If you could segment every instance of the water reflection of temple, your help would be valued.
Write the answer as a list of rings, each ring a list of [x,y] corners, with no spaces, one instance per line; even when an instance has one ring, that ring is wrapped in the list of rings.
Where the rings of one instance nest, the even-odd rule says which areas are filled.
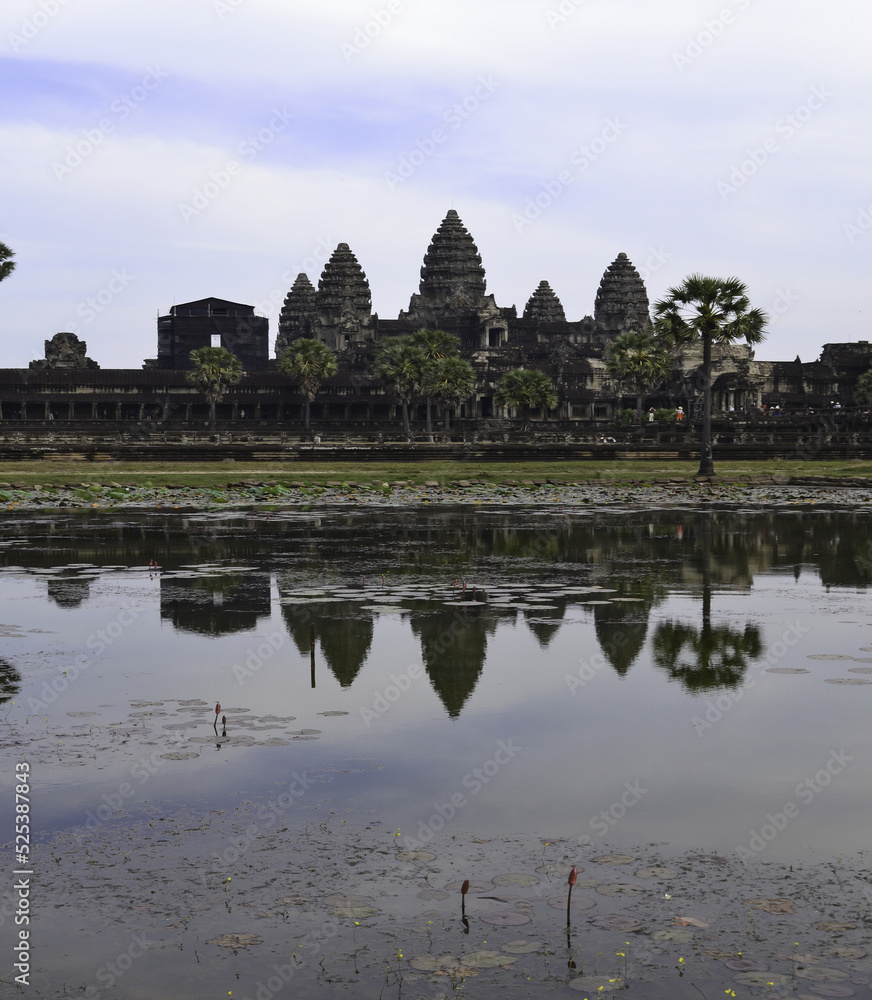
[[[160,578],[161,619],[170,621],[176,629],[211,636],[216,636],[253,630],[261,619],[270,617],[270,574],[263,572],[249,572],[241,574],[223,573],[186,579],[174,576]]]
[[[11,663],[6,660],[0,660],[0,705],[4,704],[19,693],[21,687],[22,677],[19,671]]]

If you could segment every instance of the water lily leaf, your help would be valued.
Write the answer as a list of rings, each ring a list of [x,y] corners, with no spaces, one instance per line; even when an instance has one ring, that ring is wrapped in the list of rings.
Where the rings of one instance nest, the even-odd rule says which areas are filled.
[[[836,661],[837,660],[851,660],[854,658],[848,655],[834,654],[809,654],[807,658],[818,660]]]
[[[597,905],[597,901],[588,897],[577,895],[572,895],[571,904],[572,909],[584,910],[593,908]],[[559,910],[565,910],[567,905],[567,899],[565,895],[562,897],[550,897],[546,899],[547,905]]]
[[[762,971],[748,971],[739,973],[733,977],[735,981],[743,985],[757,986],[761,986],[765,987],[769,985],[776,987],[782,986],[788,983],[790,977],[786,975]]]
[[[309,901],[307,898],[297,895],[290,895],[277,898],[274,904],[281,906],[301,906],[308,905]]]
[[[397,860],[404,861],[409,861],[430,862],[436,859],[437,855],[427,851],[412,851],[408,852],[401,852],[396,855]]]
[[[720,856],[714,855],[696,855],[688,858],[689,863],[694,861],[706,863],[715,864],[722,866],[727,864],[726,859]]]
[[[597,886],[596,891],[603,896],[613,897],[621,895],[631,896],[630,897],[644,894],[647,890],[640,887],[627,884],[611,884]]]
[[[848,686],[855,686],[872,684],[872,680],[868,680],[860,678],[828,678],[823,682],[830,684]]]
[[[580,872],[584,869],[579,866],[574,866],[566,864],[552,863],[538,866],[535,871],[541,874],[550,875],[558,877],[567,877],[574,867]]]
[[[425,889],[417,894],[417,898],[430,901],[437,901],[446,899],[450,897],[450,894],[441,890]]]
[[[691,926],[704,929],[709,927],[709,924],[694,917],[674,916],[672,921],[679,926]]]
[[[494,888],[493,882],[477,881],[469,881],[468,893],[476,894],[488,891]],[[443,887],[450,892],[460,892],[463,882],[454,882]]]
[[[169,752],[171,753],[162,754],[160,759],[175,760],[182,760],[191,759],[199,757],[199,753],[189,752]]]
[[[516,955],[531,954],[543,949],[545,946],[542,942],[536,941],[529,941],[525,939],[514,940],[501,945],[501,950],[510,954]]]
[[[215,938],[207,940],[207,944],[216,945],[220,947],[235,949],[240,948],[245,948],[261,944],[263,940],[256,935],[249,933],[228,933]]]
[[[597,857],[592,860],[597,863],[621,865],[630,864],[640,859],[633,856],[616,854]]]
[[[795,912],[791,901],[786,899],[778,898],[754,898],[744,900],[745,904],[772,914],[794,914]]]
[[[410,960],[409,965],[413,968],[419,971],[441,974],[459,971],[461,970],[460,961],[455,957],[449,954],[438,956],[426,955],[416,957]]]
[[[842,998],[854,996],[856,991],[844,983],[816,983],[809,988],[809,992],[816,997],[833,997]]]
[[[811,966],[813,967],[798,969],[795,974],[799,978],[821,983],[831,983],[847,981],[851,978],[851,974],[842,970],[820,966]]]
[[[256,741],[256,745],[274,747],[290,745],[290,741],[275,737],[271,737],[266,740],[260,741]]]
[[[529,887],[538,884],[541,880],[534,875],[525,873],[511,873],[497,876],[493,879],[494,885],[505,886],[510,886],[515,885],[523,887]]]
[[[334,916],[342,917],[359,920],[373,916],[380,912],[378,908],[370,906],[345,906],[332,908],[329,913]]]
[[[814,923],[813,927],[829,932],[838,932],[856,929],[857,925],[855,923],[829,920],[825,920]]]
[[[830,946],[821,950],[821,954],[826,957],[838,958],[849,960],[858,960],[864,958],[869,953],[864,949],[859,947],[845,946],[840,946]]]
[[[758,960],[742,958],[732,958],[724,962],[724,965],[731,970],[739,972],[764,972],[768,970],[768,966],[764,963]]]
[[[328,717],[336,717],[347,716],[349,713],[345,711],[331,710],[333,711],[328,711],[317,713],[319,716]]]
[[[806,669],[800,668],[778,667],[766,668],[766,672],[777,674],[808,674],[811,672]]]
[[[655,941],[662,942],[687,943],[693,940],[695,936],[692,931],[677,929],[665,929],[652,932],[652,937]]]
[[[679,873],[674,869],[663,867],[650,867],[637,870],[634,874],[638,877],[644,879],[654,878],[663,880],[670,879],[677,877]]]
[[[514,957],[505,955],[495,951],[478,951],[462,956],[461,961],[461,965],[473,968],[496,968],[510,965],[518,960]]]
[[[480,921],[497,926],[519,926],[531,922],[530,917],[515,910],[503,910],[484,914],[479,917]]]
[[[631,931],[639,929],[642,925],[642,921],[624,914],[605,914],[594,918],[593,923],[600,928],[627,931]]]
[[[864,674],[872,674],[872,667],[855,667],[851,668],[847,668],[849,673]]]

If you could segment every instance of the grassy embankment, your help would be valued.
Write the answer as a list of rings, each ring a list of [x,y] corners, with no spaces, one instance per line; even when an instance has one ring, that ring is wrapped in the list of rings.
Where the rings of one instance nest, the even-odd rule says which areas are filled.
[[[180,463],[176,465],[149,463],[32,461],[0,463],[0,481],[29,486],[93,483],[147,486],[223,487],[246,479],[317,485],[348,482],[362,485],[403,482],[413,485],[434,482],[445,484],[466,480],[485,483],[548,481],[556,483],[605,482],[646,484],[664,478],[694,481],[697,462],[655,461],[504,462],[458,462],[454,461],[311,463],[304,462],[270,463]],[[872,461],[806,461],[716,462],[716,471],[723,483],[738,483],[762,476],[786,476],[865,477],[872,484]]]

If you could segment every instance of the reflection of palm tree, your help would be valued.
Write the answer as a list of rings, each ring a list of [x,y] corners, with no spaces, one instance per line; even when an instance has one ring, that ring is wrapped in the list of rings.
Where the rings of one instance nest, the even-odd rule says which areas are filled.
[[[0,704],[3,704],[11,698],[16,696],[20,690],[22,678],[20,672],[11,664],[8,661],[0,660]]]
[[[654,659],[657,666],[667,671],[671,678],[678,680],[690,691],[703,691],[726,687],[734,688],[742,681],[750,660],[760,656],[763,646],[758,628],[747,623],[743,632],[726,626],[712,627],[709,619],[704,615],[703,626],[700,630],[680,622],[666,622],[658,625],[653,638]]]

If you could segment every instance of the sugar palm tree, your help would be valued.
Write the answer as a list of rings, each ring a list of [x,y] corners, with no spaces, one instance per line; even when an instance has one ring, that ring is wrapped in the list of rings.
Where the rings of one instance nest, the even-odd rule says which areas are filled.
[[[338,364],[333,351],[323,342],[306,338],[300,338],[293,341],[279,356],[277,362],[278,371],[297,382],[305,399],[304,414],[305,429],[308,434],[310,428],[310,408],[323,381],[337,372]]]
[[[872,403],[872,367],[858,377],[855,387],[854,394],[855,401],[867,404]]]
[[[712,347],[713,343],[728,344],[743,338],[749,345],[759,343],[763,338],[768,318],[761,309],[751,309],[745,284],[735,277],[724,279],[695,274],[686,278],[682,284],[669,290],[665,298],[655,304],[655,328],[666,343],[678,347],[703,342],[703,397],[704,409],[699,476],[714,476],[711,428],[711,395]]]
[[[624,387],[636,397],[636,407],[637,421],[641,423],[643,395],[668,378],[672,365],[672,356],[658,338],[648,332],[628,331],[620,336],[607,347],[605,359],[606,372],[623,389]]]
[[[429,362],[425,367],[422,383],[422,389],[429,399],[434,399],[443,411],[445,432],[449,430],[449,415],[451,409],[455,409],[473,393],[476,378],[475,372],[471,364],[462,358],[449,356]]]
[[[5,243],[0,242],[0,281],[6,278],[15,268],[14,253]]]
[[[238,383],[245,373],[241,363],[235,355],[223,347],[205,347],[191,351],[189,356],[194,366],[186,375],[187,380],[198,387],[202,391],[210,405],[210,422],[213,432],[216,426],[216,405],[226,394],[230,387]]]
[[[459,352],[460,340],[457,336],[441,329],[421,329],[410,336],[410,342],[421,350],[428,363],[457,357]],[[426,430],[429,435],[432,431],[431,420],[431,403],[433,396],[424,388],[426,400]]]
[[[385,384],[388,391],[401,405],[403,427],[405,435],[410,436],[410,428],[408,406],[412,399],[420,392],[426,360],[424,354],[420,348],[414,345],[408,337],[394,337],[380,341],[376,348],[374,366],[375,373]]]
[[[505,372],[496,385],[494,399],[498,405],[521,409],[524,415],[525,429],[529,422],[529,416],[531,408],[551,409],[557,405],[557,394],[550,378],[541,370],[521,368]]]

